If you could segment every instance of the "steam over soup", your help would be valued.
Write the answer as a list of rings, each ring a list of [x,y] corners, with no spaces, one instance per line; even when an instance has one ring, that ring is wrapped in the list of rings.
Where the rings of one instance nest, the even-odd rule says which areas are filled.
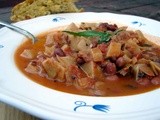
[[[15,60],[18,67],[24,74],[32,80],[40,84],[53,89],[70,93],[83,95],[94,96],[121,96],[137,94],[147,92],[156,89],[160,87],[160,47],[147,40],[141,32],[142,31],[136,30],[137,31],[128,30],[127,27],[119,27],[115,24],[101,23],[81,23],[79,26],[73,23],[62,30],[54,30],[38,36],[39,41],[34,44],[29,40],[23,43],[17,50],[15,54]]]

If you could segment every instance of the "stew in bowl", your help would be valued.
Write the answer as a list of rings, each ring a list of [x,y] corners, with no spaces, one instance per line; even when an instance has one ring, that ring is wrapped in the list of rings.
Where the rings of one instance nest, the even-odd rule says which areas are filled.
[[[137,94],[147,92],[156,89],[160,87],[160,47],[152,42],[139,30],[130,30],[125,26],[119,26],[116,24],[110,24],[107,22],[91,23],[83,22],[79,24],[73,23],[67,26],[61,28],[64,29],[57,29],[43,33],[38,36],[38,41],[34,44],[29,40],[27,40],[17,48],[14,58],[15,57],[16,64],[22,73],[23,73],[32,80],[40,84],[53,89],[69,93],[91,96],[123,96]]]

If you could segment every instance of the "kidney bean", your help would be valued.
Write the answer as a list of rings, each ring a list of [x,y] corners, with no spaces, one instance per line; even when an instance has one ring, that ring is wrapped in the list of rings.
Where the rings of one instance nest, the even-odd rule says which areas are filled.
[[[110,25],[109,23],[107,26],[108,31],[109,30],[114,31],[118,28],[116,24]]]
[[[82,57],[78,57],[76,60],[77,64],[80,65],[84,64],[85,62],[83,58]]]
[[[56,49],[55,47],[54,54],[62,57],[63,56],[65,56],[65,54],[61,48],[57,47]]]
[[[114,25],[106,23],[102,23],[98,26],[99,30],[104,31],[108,30],[113,31],[114,31],[118,28],[116,24],[112,24]]]
[[[119,57],[116,61],[116,65],[119,67],[123,67],[125,65],[125,61],[123,57]]]
[[[116,74],[116,65],[113,63],[109,62],[106,64],[105,71],[106,73],[110,75],[112,75]]]
[[[107,27],[108,23],[101,23],[100,25],[99,23],[98,29],[101,31],[106,31],[107,29]]]
[[[113,56],[109,58],[110,61],[114,63],[116,62],[117,58],[114,56]]]
[[[102,53],[106,53],[108,45],[105,43],[100,43],[102,44],[98,44],[98,48],[100,49]]]

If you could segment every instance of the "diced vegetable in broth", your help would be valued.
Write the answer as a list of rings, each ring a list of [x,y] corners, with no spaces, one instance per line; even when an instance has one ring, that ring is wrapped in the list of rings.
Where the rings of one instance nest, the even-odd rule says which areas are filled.
[[[93,59],[94,62],[99,62],[103,61],[103,55],[101,51],[97,46],[96,48],[92,48],[91,51],[91,52]]]
[[[42,62],[42,65],[48,76],[48,77],[53,78],[55,78],[59,71],[57,66],[55,62],[54,60],[53,62],[53,60],[49,58],[45,60]]]
[[[116,42],[111,42],[108,48],[107,55],[106,53],[106,58],[111,57],[118,57],[121,53],[121,44]]]

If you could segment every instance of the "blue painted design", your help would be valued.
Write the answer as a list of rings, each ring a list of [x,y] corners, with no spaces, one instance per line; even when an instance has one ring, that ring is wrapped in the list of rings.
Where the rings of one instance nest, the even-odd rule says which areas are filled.
[[[105,112],[109,111],[109,106],[107,105],[108,106],[104,105],[102,105],[98,104],[93,106],[92,105],[93,109],[100,111]]]
[[[1,45],[0,44],[0,48],[3,48],[5,46]]]
[[[77,111],[78,108],[83,107],[90,107],[94,109],[95,110],[107,113],[108,110],[109,112],[110,107],[107,105],[98,104],[92,105],[88,105],[83,101],[76,101],[75,104],[77,105],[74,109],[74,111]]]
[[[137,21],[133,21],[132,24],[134,25],[138,25],[140,27],[146,25],[141,22]]]
[[[55,17],[55,19],[54,17],[52,21],[54,22],[58,22],[62,20],[65,20],[65,18],[61,17]]]

